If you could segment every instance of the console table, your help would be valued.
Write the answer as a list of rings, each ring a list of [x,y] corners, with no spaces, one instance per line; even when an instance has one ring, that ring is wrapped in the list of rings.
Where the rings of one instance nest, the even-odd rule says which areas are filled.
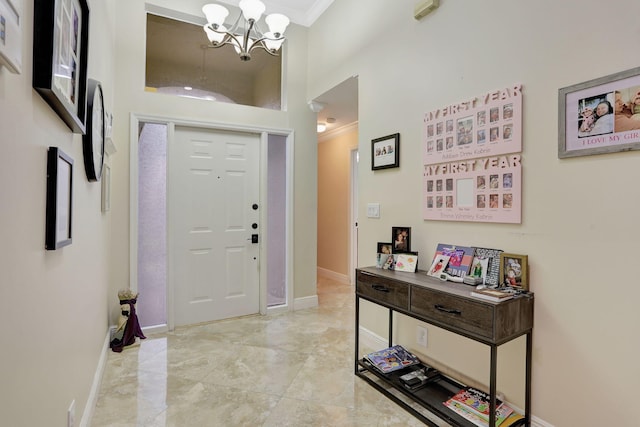
[[[524,425],[530,426],[532,339],[534,294],[530,293],[519,295],[506,301],[492,302],[473,297],[469,294],[476,288],[460,283],[446,282],[431,277],[421,270],[415,273],[398,272],[369,267],[356,269],[355,342],[355,374],[397,403],[428,425],[437,426],[434,422],[413,407],[412,403],[417,403],[431,414],[455,426],[470,427],[475,425],[444,406],[443,402],[450,398],[462,388],[462,384],[446,376],[414,392],[403,387],[399,379],[400,371],[384,374],[380,373],[363,359],[359,359],[359,307],[361,298],[387,308],[389,312],[388,339],[389,347],[393,346],[393,311],[397,312],[490,346],[490,413],[489,426],[495,426],[497,350],[498,346],[526,334],[525,403]],[[398,392],[407,399],[399,398]]]

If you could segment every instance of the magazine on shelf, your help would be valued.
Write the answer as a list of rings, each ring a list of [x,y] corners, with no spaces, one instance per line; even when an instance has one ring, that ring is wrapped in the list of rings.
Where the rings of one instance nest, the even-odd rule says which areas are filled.
[[[365,356],[368,361],[382,373],[389,373],[410,366],[421,363],[418,358],[399,345],[398,345],[371,353]]]
[[[497,289],[477,289],[471,292],[471,296],[491,301],[498,302],[505,301],[509,299],[513,298],[514,294],[510,292],[504,291]]]
[[[465,387],[450,399],[445,402],[445,405],[453,409],[452,406],[459,407],[470,413],[479,417],[485,421],[483,425],[487,425],[489,418],[489,411],[490,407],[489,400],[489,394],[472,387]],[[501,400],[496,398],[496,427],[514,411],[508,406],[503,404]]]
[[[468,411],[466,407],[460,403],[455,401],[448,401],[444,403],[447,407],[477,426],[482,427],[488,427],[488,415],[486,420],[475,413]],[[510,417],[513,412],[512,408],[505,404],[501,404],[496,410],[496,419],[495,426],[497,427],[501,425],[506,419]]]

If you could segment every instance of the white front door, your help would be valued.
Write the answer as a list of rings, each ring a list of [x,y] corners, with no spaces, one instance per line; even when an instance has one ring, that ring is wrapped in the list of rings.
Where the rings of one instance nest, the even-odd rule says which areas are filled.
[[[259,168],[260,136],[255,134],[176,126],[174,142],[170,150],[169,165],[169,206],[171,278],[174,291],[174,325],[178,326],[259,313],[259,243],[252,243],[252,234],[260,235],[259,212]]]

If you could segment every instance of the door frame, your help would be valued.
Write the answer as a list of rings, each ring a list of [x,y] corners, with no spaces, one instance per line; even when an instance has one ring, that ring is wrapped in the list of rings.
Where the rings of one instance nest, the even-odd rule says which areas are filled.
[[[261,315],[274,312],[293,310],[293,187],[294,131],[290,129],[279,129],[251,126],[234,125],[216,122],[206,122],[170,117],[130,113],[130,134],[129,201],[130,205],[129,228],[130,253],[129,262],[129,277],[130,287],[134,292],[138,291],[138,177],[138,146],[139,140],[138,129],[141,122],[167,125],[167,174],[171,160],[171,145],[175,140],[175,126],[184,126],[202,128],[214,131],[231,131],[256,134],[260,135],[259,173],[260,187],[259,204],[264,207],[260,210],[260,224],[267,224],[267,202],[268,139],[269,135],[277,135],[286,137],[286,208],[285,268],[286,272],[286,304],[282,306],[267,308],[267,269],[261,267],[268,258],[266,243],[268,239],[267,227],[261,228],[261,237],[259,245],[259,311]],[[167,314],[167,325],[144,330],[149,333],[164,332],[175,328],[174,286],[172,261],[172,230],[167,229]],[[167,203],[171,199],[170,186],[167,185]],[[167,216],[171,214],[167,206]],[[171,223],[168,217],[167,226]]]

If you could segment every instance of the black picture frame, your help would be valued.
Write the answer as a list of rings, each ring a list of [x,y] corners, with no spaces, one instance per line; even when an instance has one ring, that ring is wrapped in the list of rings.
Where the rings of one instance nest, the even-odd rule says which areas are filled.
[[[32,86],[53,109],[74,133],[85,134],[85,124],[87,69],[89,22],[89,9],[86,0],[34,0],[33,68]],[[65,5],[71,5],[70,11]]]
[[[372,170],[378,170],[399,167],[400,135],[398,132],[390,135],[378,138],[372,140],[371,151],[371,166]]]
[[[392,253],[407,253],[411,252],[411,227],[392,227]]]
[[[72,207],[73,163],[73,159],[57,147],[49,147],[47,158],[47,184],[46,209],[45,250],[56,250],[72,243]]]
[[[389,254],[393,252],[392,249],[392,242],[378,242],[377,245],[377,253],[382,253]]]

